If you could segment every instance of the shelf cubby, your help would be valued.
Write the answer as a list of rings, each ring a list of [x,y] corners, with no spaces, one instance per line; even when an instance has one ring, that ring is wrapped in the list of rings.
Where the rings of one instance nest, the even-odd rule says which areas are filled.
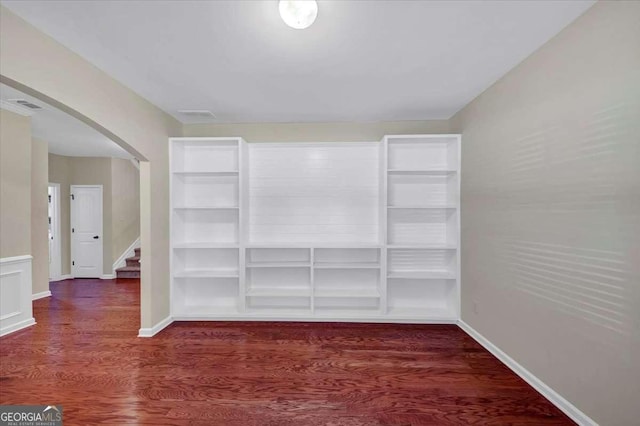
[[[246,257],[247,267],[311,267],[310,248],[248,248]]]
[[[368,248],[316,248],[314,251],[314,268],[319,269],[380,269],[380,250]]]
[[[176,173],[196,173],[225,172],[223,173],[235,172],[239,170],[239,141],[236,137],[227,139],[223,138],[185,138],[181,140],[174,139],[172,149],[172,171]]]
[[[388,188],[387,205],[390,207],[436,207],[440,206],[453,208],[457,208],[458,192],[458,178],[457,174],[444,174],[440,175],[428,174],[390,174],[388,178]]]
[[[238,207],[239,189],[239,181],[237,173],[233,175],[223,174],[181,174],[173,178],[172,192],[173,204],[175,208],[194,208],[219,207]]]
[[[404,170],[413,171],[418,170],[423,171],[446,172],[457,170],[458,164],[458,138],[445,135],[440,136],[432,135],[425,136],[415,135],[408,136],[404,135],[402,136],[387,136],[388,150],[388,169],[401,171]]]
[[[379,316],[381,303],[379,297],[368,297],[354,297],[350,298],[340,297],[324,297],[315,299],[314,302],[315,313],[320,317],[333,318],[354,318]]]
[[[456,278],[457,264],[457,254],[455,249],[389,249],[387,255],[388,263],[387,272],[389,278],[412,278],[416,279],[423,278]]]
[[[252,292],[247,294],[246,301],[246,308],[248,313],[261,314],[271,314],[275,313],[281,315],[309,315],[311,312],[311,299],[309,295],[300,295],[295,293],[275,292],[270,293],[262,292]]]
[[[209,249],[187,249],[175,250],[173,260],[174,275],[178,277],[195,277],[199,276],[208,277],[239,277],[239,258],[238,249],[207,248]]]
[[[237,209],[176,209],[173,214],[173,226],[174,242],[178,244],[201,243],[219,243],[238,244],[239,240],[239,221]]]
[[[238,313],[239,287],[237,278],[207,278],[203,277],[191,278],[186,278],[174,277],[173,300],[173,311],[175,316],[182,317],[194,317],[223,314]]]
[[[314,272],[314,297],[337,298],[355,298],[360,297],[373,298],[380,297],[380,275],[378,270],[374,269],[347,269],[316,269]]]
[[[413,279],[389,278],[388,283],[387,294],[388,306],[387,313],[391,316],[398,316],[420,318],[446,319],[453,320],[457,318],[457,293],[456,280],[428,279],[417,280]]]
[[[302,267],[267,267],[247,268],[246,277],[246,293],[247,297],[258,298],[262,297],[272,299],[282,298],[283,304],[292,303],[284,299],[292,298],[311,297],[312,290],[310,265]]]
[[[436,208],[432,209],[390,209],[387,216],[388,220],[387,232],[389,245],[400,244],[454,244],[457,240],[457,213],[455,209],[443,208]]]

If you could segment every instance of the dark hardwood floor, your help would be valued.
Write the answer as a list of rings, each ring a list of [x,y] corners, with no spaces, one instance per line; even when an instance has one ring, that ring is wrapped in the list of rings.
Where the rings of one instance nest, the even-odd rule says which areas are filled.
[[[573,424],[570,420],[456,326],[292,323],[175,323],[150,340],[136,337],[139,326],[139,283],[135,280],[70,280],[51,284],[52,297],[34,302],[35,326],[0,339],[0,404],[58,404],[63,405],[65,425],[121,424],[178,425],[196,424],[233,426],[268,425],[560,425]]]

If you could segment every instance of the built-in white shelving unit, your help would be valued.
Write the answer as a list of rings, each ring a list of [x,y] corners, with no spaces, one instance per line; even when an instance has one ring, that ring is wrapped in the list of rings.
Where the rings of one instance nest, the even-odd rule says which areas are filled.
[[[170,138],[171,188],[171,295],[172,317],[176,320],[204,319],[229,320],[247,319],[388,322],[456,322],[459,315],[459,225],[460,135],[399,135],[383,137],[382,142],[337,143],[264,143],[248,144],[240,138]]]

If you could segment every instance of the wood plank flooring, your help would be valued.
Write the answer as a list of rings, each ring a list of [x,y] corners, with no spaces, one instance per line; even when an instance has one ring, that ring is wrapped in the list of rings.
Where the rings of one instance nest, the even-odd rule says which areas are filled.
[[[77,280],[60,281],[51,285],[53,297],[33,302],[37,326],[0,338],[0,404],[62,404],[66,425],[112,424],[261,426],[278,425],[332,425],[336,426],[387,425],[573,425],[570,420],[456,326],[305,323],[244,323],[198,322],[173,324],[151,340],[136,337],[139,326],[139,283],[135,280]]]

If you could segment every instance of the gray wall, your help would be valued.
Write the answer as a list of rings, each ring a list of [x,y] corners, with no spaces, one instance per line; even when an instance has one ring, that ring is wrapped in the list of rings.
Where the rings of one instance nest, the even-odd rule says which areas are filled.
[[[640,2],[600,2],[456,115],[452,121],[453,130],[462,131],[462,319],[601,425],[637,425],[640,417],[640,21]]]

